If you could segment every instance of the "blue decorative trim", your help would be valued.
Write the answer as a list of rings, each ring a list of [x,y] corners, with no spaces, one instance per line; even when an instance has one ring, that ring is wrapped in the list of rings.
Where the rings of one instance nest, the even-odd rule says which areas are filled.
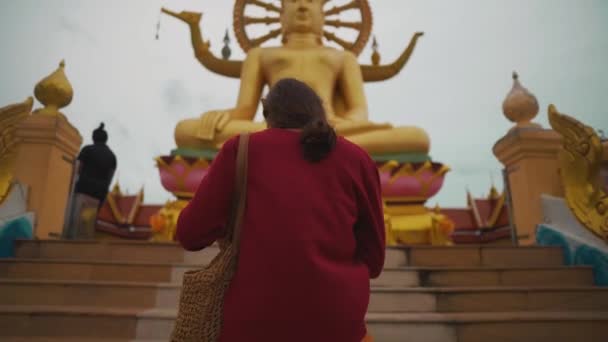
[[[588,265],[593,267],[594,278],[596,285],[608,286],[608,255],[597,250],[597,249],[585,245],[581,245],[576,251],[574,258],[574,264],[581,265]]]
[[[564,261],[566,265],[583,265],[593,267],[594,281],[597,286],[608,286],[608,254],[596,248],[571,239],[555,229],[544,225],[537,226],[536,236],[537,244],[543,246],[560,246],[564,252]]]
[[[21,217],[14,220],[10,221],[5,225],[0,227],[0,258],[10,258],[15,256],[14,251],[14,241],[18,239],[33,239],[33,231],[32,226],[28,220],[24,217]]]
[[[548,246],[561,247],[563,251],[564,260],[564,264],[571,265],[573,261],[572,256],[571,248],[565,236],[561,233],[557,231],[542,225],[538,225],[536,232],[536,240],[538,245],[544,246]]]

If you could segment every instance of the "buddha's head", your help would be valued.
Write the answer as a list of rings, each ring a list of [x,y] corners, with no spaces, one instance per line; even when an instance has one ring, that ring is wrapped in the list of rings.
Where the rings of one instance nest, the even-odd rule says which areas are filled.
[[[313,33],[321,37],[323,32],[324,18],[323,6],[326,0],[282,0],[282,6],[281,21],[284,40],[290,33]]]

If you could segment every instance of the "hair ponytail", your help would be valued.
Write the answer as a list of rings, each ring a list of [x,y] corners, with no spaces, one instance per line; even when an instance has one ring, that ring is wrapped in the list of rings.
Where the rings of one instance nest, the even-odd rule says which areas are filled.
[[[272,87],[263,103],[264,109],[264,116],[270,127],[286,129],[302,129],[300,141],[304,158],[311,162],[318,162],[325,158],[335,147],[337,138],[334,130],[327,122],[325,109],[321,100],[314,90],[304,83],[294,79],[287,78],[279,81]]]
[[[300,141],[302,148],[304,158],[311,162],[318,162],[325,158],[335,147],[337,137],[333,128],[324,120],[320,118],[316,118],[308,123],[302,130]]]

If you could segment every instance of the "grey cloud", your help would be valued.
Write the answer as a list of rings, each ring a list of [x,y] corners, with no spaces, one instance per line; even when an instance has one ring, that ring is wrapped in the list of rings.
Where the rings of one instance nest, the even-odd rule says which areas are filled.
[[[129,128],[118,122],[114,121],[110,123],[110,125],[106,124],[106,129],[109,133],[107,134],[114,133],[123,138],[128,139],[130,136],[129,132],[130,130]]]
[[[88,30],[72,19],[64,15],[60,15],[58,23],[61,30],[66,31],[74,35],[82,38],[88,43],[92,44],[96,44],[98,41],[94,34],[88,31]]]
[[[163,85],[162,94],[162,99],[166,109],[171,115],[180,116],[180,117],[184,115],[183,111],[185,111],[190,107],[191,99],[188,89],[185,85],[184,81],[178,80],[169,80]]]
[[[207,107],[211,105],[214,102],[211,94],[206,92],[203,92],[199,97],[199,102],[201,106]]]

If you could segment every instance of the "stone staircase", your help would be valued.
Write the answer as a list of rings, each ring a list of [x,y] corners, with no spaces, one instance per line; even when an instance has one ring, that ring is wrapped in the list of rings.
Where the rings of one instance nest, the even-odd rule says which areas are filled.
[[[444,342],[511,341],[608,341],[604,331],[608,320],[608,288],[593,287],[593,273],[590,267],[563,267],[561,249],[541,247],[467,246],[463,247],[420,247],[388,249],[385,270],[379,279],[372,281],[372,295],[367,319],[370,330],[378,342],[405,341]],[[185,252],[175,244],[154,244],[135,242],[19,241],[16,247],[17,259],[0,260],[0,341],[167,341],[173,322],[183,273],[211,260],[217,250],[213,248],[197,253]]]

